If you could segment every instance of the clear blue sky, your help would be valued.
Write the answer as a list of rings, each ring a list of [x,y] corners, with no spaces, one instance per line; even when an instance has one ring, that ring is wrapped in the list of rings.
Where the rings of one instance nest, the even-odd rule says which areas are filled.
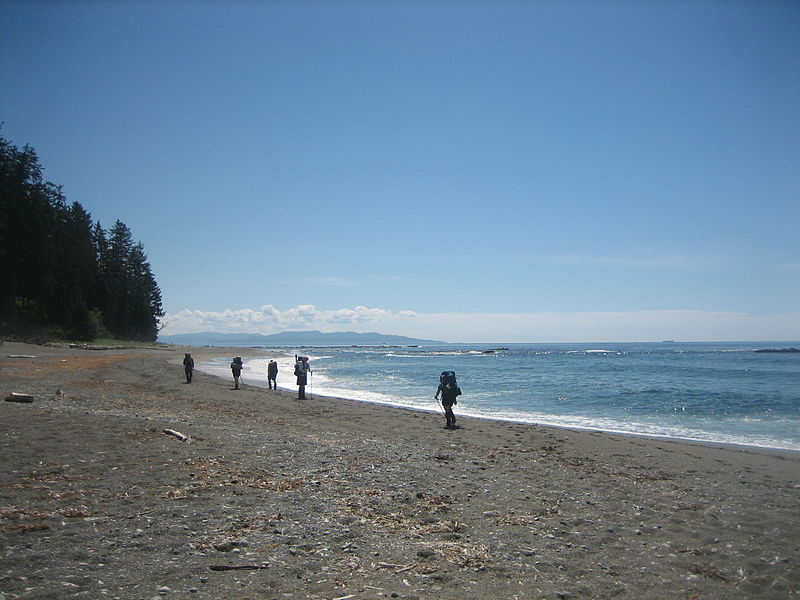
[[[800,2],[735,2],[496,2],[459,2],[1,2],[0,7],[0,117],[4,138],[36,148],[48,180],[62,185],[69,201],[78,201],[106,228],[120,218],[143,243],[164,298],[166,334],[200,330],[273,332],[288,329],[379,331],[452,341],[800,340]]]

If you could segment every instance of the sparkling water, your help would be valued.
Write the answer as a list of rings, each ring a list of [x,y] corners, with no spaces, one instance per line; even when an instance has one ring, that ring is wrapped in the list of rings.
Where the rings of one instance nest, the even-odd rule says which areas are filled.
[[[745,344],[727,343],[617,343],[609,344],[568,344],[460,345],[390,348],[275,348],[279,365],[278,386],[296,391],[293,369],[295,352],[308,356],[313,370],[307,393],[434,411],[442,411],[434,397],[441,371],[454,370],[463,393],[455,409],[458,414],[486,418],[584,429],[755,446],[800,451],[800,353],[758,353],[756,349],[798,347],[800,343]],[[247,353],[243,347],[245,383],[266,386],[266,366],[269,359]],[[230,378],[230,357],[197,365],[199,370]]]

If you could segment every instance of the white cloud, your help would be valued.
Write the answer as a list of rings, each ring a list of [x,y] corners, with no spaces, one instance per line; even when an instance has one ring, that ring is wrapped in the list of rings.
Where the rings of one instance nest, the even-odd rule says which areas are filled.
[[[229,333],[256,333],[267,334],[290,330],[301,330],[318,329],[322,331],[336,331],[345,327],[349,329],[398,319],[405,320],[415,318],[415,313],[411,311],[401,311],[397,313],[387,309],[360,306],[324,311],[317,310],[315,305],[301,305],[285,310],[280,310],[271,305],[265,305],[257,310],[246,308],[233,310],[229,309],[219,312],[185,309],[175,313],[168,313],[162,320],[164,327],[161,334],[166,335],[205,331]]]
[[[291,330],[320,330],[324,332],[349,330],[361,332],[369,331],[454,342],[482,342],[487,343],[656,341],[666,340],[691,341],[800,341],[800,313],[777,315],[751,315],[746,313],[678,310],[615,312],[535,313],[418,313],[408,310],[396,311],[361,306],[322,311],[311,305],[301,305],[285,310],[266,305],[257,310],[243,309],[214,312],[185,309],[165,316],[163,335],[204,331],[267,334]]]

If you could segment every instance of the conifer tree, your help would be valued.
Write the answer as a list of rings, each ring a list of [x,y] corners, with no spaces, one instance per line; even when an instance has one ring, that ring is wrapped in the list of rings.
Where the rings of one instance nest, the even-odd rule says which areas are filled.
[[[62,212],[61,230],[58,235],[58,242],[56,284],[53,289],[54,293],[51,299],[52,313],[63,328],[64,336],[73,339],[95,339],[100,333],[102,325],[98,309],[92,298],[97,276],[96,254],[93,243],[91,216],[76,202]]]
[[[163,314],[160,291],[141,243],[135,243],[128,227],[119,220],[107,233],[99,224],[92,223],[91,215],[77,202],[68,203],[60,186],[42,180],[42,169],[35,151],[29,145],[20,150],[0,136],[0,334],[27,337],[41,334],[90,340],[103,333],[126,338],[152,341],[156,339]]]

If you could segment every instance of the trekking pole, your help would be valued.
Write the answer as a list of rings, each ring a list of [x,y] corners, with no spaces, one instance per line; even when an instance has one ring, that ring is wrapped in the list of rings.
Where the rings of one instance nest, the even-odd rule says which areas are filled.
[[[309,399],[313,399],[313,372],[309,370]]]

